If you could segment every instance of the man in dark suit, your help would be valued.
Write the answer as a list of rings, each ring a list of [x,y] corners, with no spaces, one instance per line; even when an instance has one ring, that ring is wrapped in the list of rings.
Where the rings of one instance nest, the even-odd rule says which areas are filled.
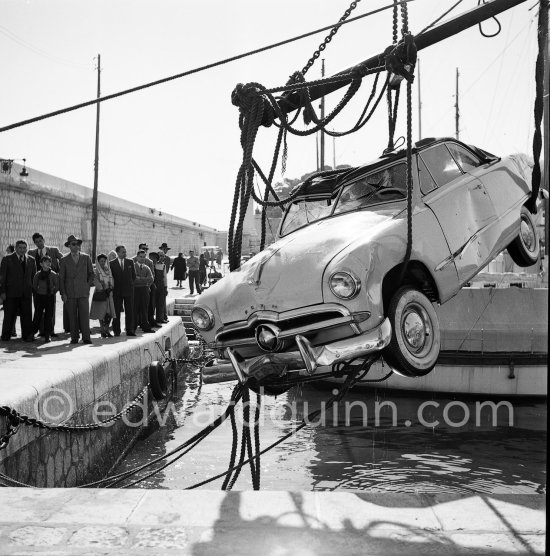
[[[62,299],[68,310],[72,345],[78,343],[80,332],[82,333],[82,339],[84,344],[91,344],[89,320],[89,296],[90,288],[94,281],[94,273],[90,256],[79,251],[83,241],[70,234],[64,247],[70,247],[70,252],[61,259],[59,266],[59,286]]]
[[[126,258],[127,254],[125,246],[120,245],[116,247],[117,258],[111,261],[110,266],[114,281],[113,297],[115,308],[116,316],[113,320],[112,327],[115,336],[120,336],[121,331],[120,322],[120,315],[124,305],[126,334],[128,336],[135,336],[135,324],[133,312],[134,298],[134,283],[136,279],[136,274],[133,260]]]
[[[29,343],[35,339],[32,329],[32,283],[36,270],[35,260],[26,254],[28,244],[23,240],[18,240],[15,245],[15,252],[3,258],[0,265],[0,298],[4,303],[4,317],[1,335],[1,341],[9,341],[11,337],[12,327],[19,311],[22,333],[22,338]]]
[[[51,259],[51,268],[55,273],[59,274],[59,262],[63,256],[57,247],[50,246],[46,246],[44,238],[41,233],[37,232],[33,234],[32,239],[36,247],[35,249],[31,249],[28,251],[28,255],[34,257],[37,270],[40,270],[40,264],[42,257],[48,255]],[[51,335],[52,337],[56,337],[55,328],[55,296],[54,301],[52,321],[50,330],[53,331]],[[43,323],[41,323],[40,328],[41,336],[43,333]],[[36,310],[36,296],[34,299],[35,312]],[[68,319],[68,313],[66,318]]]

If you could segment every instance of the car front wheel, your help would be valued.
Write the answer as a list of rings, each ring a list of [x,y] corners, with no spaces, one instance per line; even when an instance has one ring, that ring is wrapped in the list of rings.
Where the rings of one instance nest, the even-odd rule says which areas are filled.
[[[392,325],[392,336],[390,342],[383,352],[383,356],[387,363],[398,373],[410,377],[417,377],[427,375],[435,366],[440,352],[440,329],[437,314],[432,304],[424,294],[408,285],[400,288],[393,296],[390,302],[387,315]]]
[[[522,205],[520,216],[520,232],[516,238],[508,245],[507,250],[514,263],[521,267],[528,267],[537,263],[540,252],[540,245],[534,217],[526,207]]]

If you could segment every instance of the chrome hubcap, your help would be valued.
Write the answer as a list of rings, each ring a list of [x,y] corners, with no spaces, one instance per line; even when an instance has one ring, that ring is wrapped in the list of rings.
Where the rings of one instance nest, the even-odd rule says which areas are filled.
[[[415,306],[407,308],[402,319],[402,332],[406,347],[412,353],[416,355],[422,355],[420,353],[430,349],[430,345],[431,327],[429,317],[422,307]]]
[[[530,223],[522,219],[521,224],[520,232],[523,243],[527,249],[531,252],[533,252],[535,248],[536,242],[534,231]]]

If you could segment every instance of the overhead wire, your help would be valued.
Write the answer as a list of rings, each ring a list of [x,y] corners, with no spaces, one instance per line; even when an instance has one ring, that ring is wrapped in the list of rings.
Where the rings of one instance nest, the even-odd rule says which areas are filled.
[[[500,63],[496,80],[494,81],[493,92],[493,96],[491,101],[489,105],[490,107],[489,114],[487,118],[487,122],[491,122],[491,120],[494,108],[496,96],[499,89],[500,81],[502,73],[504,62],[504,57],[501,57]],[[509,40],[511,30],[511,26],[508,26],[505,43]],[[485,143],[485,139],[489,128],[490,127],[486,125],[483,137],[483,143]],[[497,36],[495,35],[482,35],[488,37]],[[478,3],[479,4],[481,0],[479,0]]]
[[[93,105],[159,85],[235,61],[272,49],[294,42],[333,28],[337,25],[344,25],[381,12],[393,8],[393,3],[360,15],[350,18],[345,21],[330,25],[281,41],[240,54],[211,63],[183,72],[108,95],[47,113],[41,115],[0,127],[0,133],[26,125]],[[397,5],[405,5],[416,0],[400,0]]]
[[[89,68],[83,64],[79,64],[75,62],[61,58],[51,54],[46,51],[35,46],[31,43],[20,37],[5,26],[0,25],[0,33],[2,34],[14,42],[38,55],[42,56],[55,62],[76,69],[80,69],[84,70]]]

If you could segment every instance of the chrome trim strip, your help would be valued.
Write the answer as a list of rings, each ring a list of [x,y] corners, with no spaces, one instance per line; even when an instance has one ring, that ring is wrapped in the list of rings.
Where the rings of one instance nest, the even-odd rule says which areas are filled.
[[[246,321],[239,321],[227,325],[218,330],[215,337],[217,342],[220,335],[230,332],[246,329],[248,328],[253,329],[257,325],[258,321],[265,321],[276,324],[280,324],[284,321],[305,316],[316,314],[332,312],[339,312],[344,317],[351,317],[352,313],[345,307],[336,303],[325,304],[301,308],[279,313],[268,310],[260,310],[251,315]]]
[[[281,331],[279,337],[282,341],[308,332],[316,332],[337,326],[349,324],[355,335],[361,332],[353,321],[351,317],[343,317],[338,319],[332,319],[322,322],[316,323],[314,327],[307,325],[300,327]],[[254,329],[250,329],[251,334],[246,338],[232,340],[229,342],[219,338],[225,333],[221,332],[216,335],[216,347],[221,348],[227,345],[235,346],[244,345],[256,345]]]

